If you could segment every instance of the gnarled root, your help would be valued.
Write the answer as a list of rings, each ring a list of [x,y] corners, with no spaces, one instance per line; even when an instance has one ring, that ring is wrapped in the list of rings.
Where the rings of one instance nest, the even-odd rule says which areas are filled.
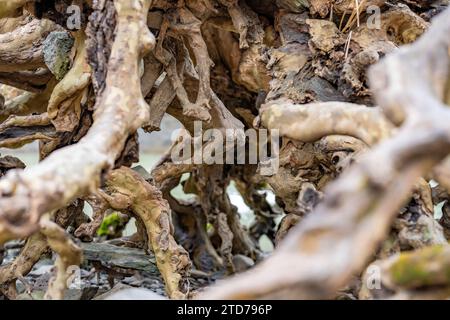
[[[394,218],[410,196],[416,182],[450,153],[450,134],[447,123],[450,119],[448,109],[442,102],[449,73],[449,56],[450,8],[435,21],[428,32],[412,46],[403,48],[383,61],[371,73],[372,86],[379,104],[392,120],[403,120],[403,125],[393,137],[379,144],[362,156],[359,162],[347,170],[335,181],[327,186],[324,199],[309,216],[290,232],[273,256],[246,274],[241,275],[205,292],[201,297],[208,298],[320,298],[331,297],[365,266],[370,257],[387,234]],[[439,66],[431,61],[442,61]]]
[[[185,44],[191,48],[195,56],[196,68],[198,75],[199,85],[196,102],[194,104],[190,103],[183,104],[184,114],[205,121],[209,121],[211,117],[208,111],[210,108],[211,93],[210,80],[210,70],[213,65],[213,63],[208,53],[208,49],[201,33],[201,21],[196,18],[187,8],[179,8],[174,16],[169,16],[170,28],[172,29],[186,38]]]
[[[241,167],[236,167],[233,173],[232,177],[238,190],[247,206],[253,210],[255,217],[255,223],[250,228],[250,234],[256,242],[259,240],[262,235],[266,235],[272,242],[275,238],[275,228],[276,224],[274,220],[276,218],[277,214],[268,202],[266,198],[266,194],[261,194],[258,189],[265,183],[265,179],[261,176],[257,174],[257,166],[246,165]]]
[[[47,113],[37,115],[21,116],[11,116],[4,122],[0,124],[0,147],[13,148],[18,148],[28,143],[38,140],[43,140],[48,141],[56,139],[56,133],[49,120]]]
[[[385,118],[381,110],[378,108],[339,102],[315,103],[304,105],[295,105],[288,102],[276,101],[263,106],[261,113],[261,121],[263,126],[269,129],[279,129],[281,135],[303,142],[314,142],[325,136],[332,135],[348,135],[359,139],[370,145],[390,136],[394,130],[394,126]]]
[[[44,235],[38,232],[28,238],[18,257],[11,263],[0,267],[0,285],[3,285],[11,283],[20,277],[27,275],[31,270],[35,264],[40,258],[48,249],[48,245],[46,239]]]
[[[85,241],[92,241],[96,233],[102,222],[105,215],[105,211],[109,208],[108,203],[101,196],[97,195],[90,195],[84,199],[89,203],[93,210],[93,217],[91,221],[82,224],[75,230],[74,235],[78,238],[82,239]]]
[[[38,262],[42,255],[50,249],[46,236],[42,232],[37,232],[28,238],[18,257],[16,257],[14,261],[6,265],[0,267],[0,286],[8,286],[10,285],[15,287],[15,280],[25,276],[31,271],[34,265]],[[74,220],[83,213],[83,202],[77,200],[75,203],[58,211],[55,216],[56,223],[63,228],[66,228],[72,224]]]
[[[41,67],[46,67],[44,60],[42,46],[46,36],[51,32],[55,30],[56,26],[52,21],[44,19],[44,20],[33,19],[27,24],[18,28],[13,31],[4,34],[0,34],[0,72],[15,72],[25,70],[34,70]]]
[[[33,92],[38,93],[44,91],[48,82],[52,79],[53,75],[47,70],[42,68],[35,71],[20,71],[12,73],[4,72],[0,72],[0,83],[1,83],[20,89],[25,90],[29,92]]]
[[[47,113],[42,113],[44,114],[25,116],[10,116],[7,120],[0,124],[0,132],[3,132],[8,129],[12,127],[22,127],[41,126],[45,126],[50,124],[50,121]]]
[[[56,84],[56,80],[52,78],[47,85],[44,91],[39,93],[26,92],[7,101],[3,106],[0,106],[0,122],[4,121],[10,116],[24,116],[36,114],[41,114],[47,112],[47,105],[54,88]]]
[[[41,114],[33,115],[17,116],[13,115],[9,116],[7,120],[0,124],[0,147],[13,148],[19,148],[26,144],[30,143],[36,140],[47,141],[53,141],[57,139],[57,135],[51,123],[47,113],[43,113]]]
[[[47,112],[52,123],[58,131],[71,132],[78,123],[80,118],[81,111],[80,106],[83,96],[86,92],[86,88],[90,82],[91,73],[91,69],[87,62],[85,42],[85,37],[83,32],[78,32],[76,38],[75,44],[76,52],[76,57],[72,67],[68,73],[64,77],[55,87],[48,104]]]
[[[211,116],[209,112],[211,96],[210,79],[210,69],[213,64],[209,56],[207,47],[202,37],[200,27],[201,23],[187,8],[181,8],[165,18],[161,27],[158,43],[155,53],[155,57],[166,67],[166,71],[178,98],[182,106],[184,115],[207,122],[211,120]],[[176,58],[167,50],[163,46],[168,28],[172,28],[188,39],[187,43],[190,45],[195,56],[198,68],[199,86],[196,102],[192,104],[186,90],[183,85],[183,78],[184,68],[177,68],[175,61],[181,61],[185,59],[190,59],[187,50],[178,49],[177,55],[182,57]]]
[[[179,242],[183,247],[188,249],[191,258],[196,268],[205,271],[211,271],[217,268],[222,268],[224,264],[223,260],[217,252],[210,239],[207,229],[207,218],[200,205],[195,202],[184,202],[176,199],[171,195],[170,191],[164,193],[164,197],[168,200],[170,207],[173,211],[175,213],[174,218],[175,236]]]
[[[393,229],[398,232],[397,239],[401,248],[406,250],[411,249],[419,249],[427,246],[436,245],[441,245],[448,244],[444,234],[444,230],[440,223],[434,219],[433,205],[431,206],[431,210],[424,207],[419,195],[415,193],[413,195],[413,199],[410,203],[394,222]]]
[[[123,167],[111,172],[106,181],[106,190],[108,194],[104,196],[105,198],[114,209],[131,211],[142,221],[145,226],[151,248],[155,254],[158,267],[165,281],[167,292],[170,297],[176,299],[183,299],[187,297],[189,290],[187,278],[191,264],[188,254],[182,247],[178,245],[173,237],[173,229],[171,218],[170,208],[166,200],[164,200],[160,191],[146,181],[135,172],[129,168]]]
[[[55,264],[56,270],[56,276],[49,280],[48,289],[45,295],[45,299],[56,300],[61,300],[64,296],[64,292],[67,287],[67,282],[71,274],[68,272],[71,266],[79,267],[82,261],[82,250],[71,240],[69,235],[59,226],[44,216],[41,220],[40,225],[40,232],[45,236],[49,246],[52,250],[58,254]]]
[[[220,3],[226,7],[231,18],[236,32],[239,33],[239,49],[249,49],[249,43],[248,38],[249,36],[254,37],[261,36],[256,31],[251,29],[252,26],[259,21],[259,17],[253,12],[245,7],[241,7],[238,0],[219,0]],[[253,15],[249,16],[248,12],[251,12]]]
[[[242,226],[236,208],[232,205],[226,190],[231,178],[224,165],[213,165],[211,166],[204,166],[193,172],[190,178],[184,186],[186,192],[197,194],[199,202],[208,221],[214,225],[216,233],[220,240],[218,247],[220,247],[219,252],[223,254],[222,257],[227,264],[229,271],[234,271],[232,260],[232,255],[237,254],[243,254],[255,260],[260,255],[252,240]]]

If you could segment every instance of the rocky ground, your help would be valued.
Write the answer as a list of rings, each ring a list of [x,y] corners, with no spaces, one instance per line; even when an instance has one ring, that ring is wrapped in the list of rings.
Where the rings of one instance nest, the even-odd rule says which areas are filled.
[[[84,261],[80,269],[69,270],[73,275],[70,280],[71,284],[65,295],[65,300],[78,300],[107,299],[112,297],[116,299],[162,299],[166,297],[163,281],[156,265],[153,253],[139,249],[120,246],[108,243],[81,243],[84,255]],[[54,258],[50,255],[44,255],[27,276],[17,281],[18,299],[27,300],[38,300],[43,299],[48,286],[48,282],[54,271]],[[212,275],[194,271],[190,281],[190,291],[194,294],[217,279],[220,275],[216,274]],[[5,264],[11,262],[19,253],[23,245],[21,241],[9,242],[5,247],[3,262]],[[5,299],[0,294],[0,300]]]

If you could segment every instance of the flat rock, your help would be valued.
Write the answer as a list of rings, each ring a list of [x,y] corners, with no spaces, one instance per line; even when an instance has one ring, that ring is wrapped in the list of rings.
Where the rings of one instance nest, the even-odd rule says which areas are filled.
[[[51,273],[52,269],[53,269],[53,265],[42,265],[35,268],[28,274],[31,276],[35,276],[37,277],[42,275],[45,274]]]
[[[247,270],[254,266],[254,261],[250,258],[246,256],[238,254],[239,255],[234,255],[232,259],[236,272],[242,272]]]
[[[131,269],[148,272],[148,273],[160,276],[160,273],[157,267],[154,255],[146,253],[144,250],[140,249],[123,247],[102,243],[83,243],[81,244],[84,254],[84,259],[88,261],[93,261],[100,262],[104,265],[110,267],[114,267],[126,269]]]
[[[68,71],[71,63],[70,55],[72,47],[74,44],[74,40],[69,32],[63,31],[55,31],[50,33],[44,41],[43,46],[44,60],[48,68],[55,76],[60,81]]]

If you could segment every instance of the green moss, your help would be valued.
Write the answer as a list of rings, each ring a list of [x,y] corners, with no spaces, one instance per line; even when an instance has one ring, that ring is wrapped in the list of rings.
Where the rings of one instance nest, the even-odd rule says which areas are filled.
[[[433,246],[421,250],[420,252],[402,253],[395,263],[391,266],[390,271],[393,281],[398,285],[408,287],[433,285],[439,282],[439,272],[430,266],[430,262],[436,262],[441,261],[440,257],[444,250],[444,246]],[[450,280],[450,272],[446,271],[448,280]]]
[[[103,220],[101,225],[97,231],[97,235],[100,236],[109,236],[114,234],[114,229],[115,231],[117,227],[121,225],[122,221],[119,212],[113,212],[105,217]]]

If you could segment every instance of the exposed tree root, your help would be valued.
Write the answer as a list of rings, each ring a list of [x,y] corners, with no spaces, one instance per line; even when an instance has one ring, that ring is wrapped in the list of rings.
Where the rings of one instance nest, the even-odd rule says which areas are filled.
[[[24,6],[26,3],[32,1],[30,0],[2,0],[0,3],[0,18],[8,17],[17,14],[18,9]]]
[[[6,265],[0,266],[0,286],[15,285],[15,280],[25,276],[30,272],[33,267],[39,260],[44,253],[50,250],[48,237],[41,232],[37,232],[28,238],[18,257],[16,257],[14,261]],[[55,220],[59,226],[65,228],[72,224],[73,220],[82,213],[83,203],[80,202],[58,211],[55,216]],[[60,296],[61,290],[65,289],[66,281],[58,280],[59,285],[52,290],[52,297]],[[59,229],[53,232],[49,230],[48,234],[53,237],[54,237],[64,231],[54,224],[49,222],[51,229]],[[67,271],[59,260],[59,272],[61,272],[60,279],[67,277],[61,273],[66,272]],[[60,248],[57,245],[53,248],[57,253]],[[76,248],[73,247],[75,255],[78,255]],[[81,262],[73,260],[74,264],[77,265]],[[54,238],[53,243],[57,242],[58,240]],[[68,245],[70,250],[72,245]]]
[[[27,116],[10,116],[7,120],[0,124],[0,132],[2,132],[9,128],[14,127],[22,127],[41,126],[45,126],[50,124],[50,120],[47,113],[43,113],[43,114]]]
[[[56,84],[56,80],[52,79],[47,85],[44,91],[40,93],[36,93],[26,92],[7,101],[1,109],[0,107],[0,121],[5,121],[8,117],[13,115],[18,116],[26,116],[28,115],[45,113],[47,109],[48,102],[54,87]]]
[[[56,138],[56,134],[50,122],[47,113],[42,113],[44,114],[25,116],[11,116],[0,125],[0,135],[3,139],[0,143],[0,147],[13,148],[18,148],[28,143],[38,140],[53,140]]]
[[[261,117],[262,125],[269,129],[279,129],[281,135],[303,142],[314,142],[325,136],[332,135],[348,135],[359,139],[370,145],[390,136],[394,128],[392,124],[387,120],[379,109],[374,107],[370,108],[363,106],[334,102],[310,104],[306,105],[294,105],[277,101],[264,106],[261,112]]]
[[[199,85],[196,102],[193,104],[186,101],[186,103],[182,102],[184,111],[185,114],[204,121],[209,121],[211,118],[208,111],[211,108],[209,102],[211,99],[210,76],[210,70],[213,64],[209,56],[207,47],[200,30],[201,22],[187,9],[181,8],[176,11],[175,16],[169,16],[170,28],[186,38],[185,44],[190,47],[194,54],[199,80]]]
[[[255,259],[258,255],[255,245],[242,227],[236,208],[232,205],[226,190],[230,181],[230,177],[225,166],[218,165],[201,168],[194,173],[189,184],[185,186],[186,190],[198,195],[199,201],[206,216],[213,224],[221,240],[220,251],[224,254],[223,258],[231,264],[230,267],[233,270],[231,254],[243,254]]]
[[[131,3],[127,1],[116,3],[117,17],[117,31],[111,54],[105,89],[96,104],[93,124],[86,136],[77,144],[54,152],[49,157],[26,173],[16,171],[11,173],[0,182],[0,190],[4,196],[0,201],[3,209],[0,215],[0,234],[4,234],[7,229],[17,237],[24,237],[37,229],[37,222],[42,214],[62,206],[66,203],[93,190],[98,186],[102,171],[111,168],[115,159],[122,150],[129,133],[137,130],[148,118],[148,108],[141,94],[140,81],[138,74],[138,61],[142,53],[151,49],[154,39],[150,34],[141,32],[146,20],[149,1],[141,1]],[[20,222],[13,221],[20,215]],[[73,161],[67,162],[67,157]],[[126,44],[127,50],[122,49]],[[0,243],[6,240],[2,238]]]
[[[275,222],[274,220],[277,215],[267,201],[266,194],[260,194],[259,189],[265,182],[262,176],[258,175],[256,171],[258,167],[254,166],[244,166],[242,167],[237,167],[232,175],[234,181],[238,190],[246,204],[252,209],[255,215],[255,222],[250,229],[250,233],[256,243],[262,235],[267,235],[269,239],[275,239]]]
[[[130,210],[142,221],[147,231],[147,236],[152,249],[156,258],[158,267],[165,281],[168,294],[171,298],[178,299],[186,298],[189,291],[189,286],[187,279],[191,263],[187,252],[180,246],[176,242],[173,237],[173,229],[170,212],[170,208],[167,202],[163,199],[160,191],[146,181],[135,172],[127,168],[123,167],[111,172],[106,182],[106,190],[108,194],[105,198],[114,209],[121,210]]]
[[[13,281],[29,273],[34,265],[40,258],[44,252],[48,251],[48,245],[46,239],[44,235],[40,233],[36,233],[28,238],[27,241],[20,254],[11,264],[4,265],[0,267],[0,284],[3,285],[8,284]]]
[[[351,167],[326,188],[324,201],[290,233],[273,256],[258,266],[250,273],[236,277],[204,293],[201,298],[274,298],[279,297],[312,298],[329,297],[346,284],[353,274],[362,270],[371,254],[386,235],[390,224],[400,208],[404,203],[418,178],[426,173],[450,152],[449,134],[446,123],[449,115],[445,106],[441,103],[449,69],[448,40],[450,10],[446,10],[435,22],[426,35],[415,44],[389,57],[372,72],[372,83],[379,105],[391,115],[404,115],[405,123],[392,138],[376,146],[362,157],[357,165]],[[401,87],[409,90],[414,89],[409,96],[404,96]],[[446,65],[437,67],[429,62],[438,60]],[[296,272],[292,271],[292,265],[296,265]],[[408,120],[404,108],[408,108]],[[366,226],[372,226],[369,233]],[[429,81],[433,86],[424,85]],[[262,283],[256,279],[266,279]]]
[[[50,81],[53,76],[48,70],[44,69],[39,69],[36,71],[22,71],[11,73],[4,72],[0,72],[0,83],[1,83],[24,90],[31,92],[41,92],[46,89],[46,84]]]
[[[58,131],[64,131],[71,132],[78,123],[81,115],[80,105],[81,101],[87,90],[86,88],[90,82],[91,70],[86,60],[86,53],[84,33],[78,33],[75,44],[76,52],[76,57],[72,67],[62,80],[56,85],[53,91],[48,104],[47,110],[49,118],[52,119],[52,123]]]
[[[3,157],[0,157],[0,177],[4,176],[9,170],[14,169],[23,169],[25,168],[25,164],[19,159],[15,157],[11,156],[7,156]]]
[[[209,83],[210,79],[210,70],[212,63],[208,54],[206,45],[200,33],[200,21],[194,17],[190,11],[186,9],[179,9],[174,16],[167,17],[162,24],[155,55],[160,62],[166,66],[166,71],[179,100],[183,108],[183,115],[208,122],[211,118],[209,111],[210,107],[211,91]],[[191,41],[192,49],[195,54],[199,68],[200,83],[196,102],[192,103],[182,83],[183,79],[182,75],[180,76],[179,72],[183,73],[185,69],[178,70],[175,61],[180,59],[175,58],[170,52],[163,48],[163,44],[169,27],[173,28],[187,37]],[[182,50],[178,49],[177,55],[181,55],[184,60],[189,58],[182,56],[188,55],[187,50]],[[182,22],[176,23],[178,17]]]
[[[218,268],[222,268],[224,264],[223,258],[219,255],[216,249],[211,242],[207,229],[207,218],[199,204],[195,203],[187,203],[176,199],[171,196],[169,192],[163,196],[168,200],[171,209],[177,214],[174,217],[175,236],[180,244],[189,251],[191,259],[198,270],[211,271]]]
[[[105,211],[109,208],[108,203],[99,195],[89,195],[85,200],[89,203],[93,210],[93,216],[91,221],[82,224],[75,230],[74,235],[78,238],[82,239],[85,241],[92,241],[96,233],[102,222],[105,215]]]
[[[61,300],[64,296],[64,292],[67,287],[67,282],[70,276],[69,269],[72,266],[78,267],[82,261],[82,250],[71,240],[69,235],[59,226],[44,216],[40,223],[40,232],[45,236],[49,246],[52,250],[58,254],[55,264],[56,270],[56,276],[49,281],[48,289],[45,295],[45,299],[56,300]]]
[[[55,30],[56,26],[52,21],[46,20],[41,20],[33,19],[32,21],[22,27],[20,27],[12,32],[0,34],[0,72],[15,72],[23,70],[32,70],[41,67],[45,67],[42,49],[42,45],[45,38],[50,32]]]

